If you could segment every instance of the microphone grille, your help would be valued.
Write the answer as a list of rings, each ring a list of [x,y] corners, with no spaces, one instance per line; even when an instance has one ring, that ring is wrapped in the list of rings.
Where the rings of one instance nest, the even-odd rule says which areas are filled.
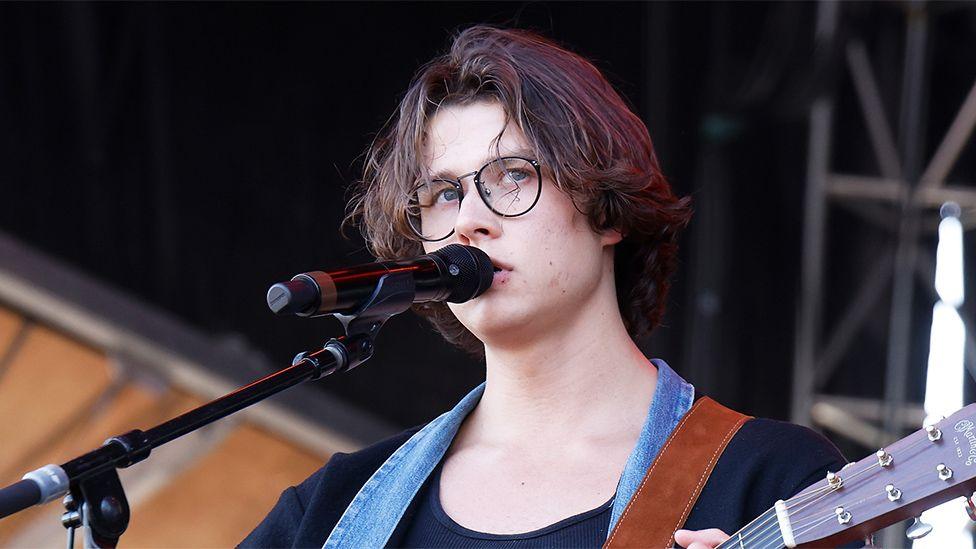
[[[481,249],[457,244],[451,244],[431,253],[443,259],[448,271],[446,274],[456,281],[446,301],[456,303],[462,303],[479,296],[489,288],[493,280],[493,269],[490,258]]]

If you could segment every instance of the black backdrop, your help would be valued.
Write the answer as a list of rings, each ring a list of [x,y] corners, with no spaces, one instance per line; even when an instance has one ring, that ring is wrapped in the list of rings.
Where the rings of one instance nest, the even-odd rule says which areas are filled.
[[[679,194],[692,194],[699,211],[686,238],[666,325],[641,345],[718,398],[749,413],[786,418],[789,406],[809,100],[820,87],[835,82],[846,97],[839,105],[836,164],[850,171],[877,174],[848,82],[837,78],[843,67],[835,53],[813,51],[814,3],[522,3],[150,4],[1,4],[0,14],[0,228],[218,336],[242,339],[280,364],[339,330],[334,321],[274,318],[267,310],[263,298],[268,284],[311,268],[370,260],[356,231],[340,237],[345,187],[357,177],[363,150],[393,110],[417,66],[445,48],[452,30],[482,21],[538,29],[594,60],[631,101],[648,125],[665,169]],[[374,360],[351,374],[322,381],[322,387],[402,427],[431,419],[482,378],[484,368],[446,345],[417,319],[405,314],[386,325]],[[944,7],[931,41],[931,78],[927,150],[932,151],[974,78],[976,22],[967,10]],[[885,105],[896,114],[902,23],[897,11],[884,4],[848,4],[843,9],[844,32],[859,32],[882,61],[879,78],[894,95]],[[831,218],[836,247],[830,279],[841,289],[871,262],[864,253],[891,236],[860,231],[857,221],[842,213]],[[885,333],[867,333],[838,384],[856,394],[879,395]],[[931,301],[920,296],[913,364],[924,364]],[[973,145],[953,174],[974,179]],[[840,291],[828,299],[827,311],[838,309],[850,295]]]

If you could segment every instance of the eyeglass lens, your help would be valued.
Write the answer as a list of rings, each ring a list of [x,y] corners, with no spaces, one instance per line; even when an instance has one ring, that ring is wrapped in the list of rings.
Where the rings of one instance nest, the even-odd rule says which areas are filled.
[[[507,217],[522,215],[533,207],[538,198],[541,185],[538,169],[530,160],[512,157],[503,157],[488,163],[480,170],[475,178],[479,193],[487,206],[496,214]],[[457,181],[445,180],[431,180],[420,183],[410,200],[408,215],[411,225],[420,237],[426,240],[440,240],[448,237],[454,230],[462,197]]]

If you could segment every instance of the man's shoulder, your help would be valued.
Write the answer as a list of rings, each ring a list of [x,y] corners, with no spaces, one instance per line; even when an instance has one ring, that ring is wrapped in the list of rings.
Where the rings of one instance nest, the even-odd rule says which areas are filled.
[[[270,513],[239,546],[246,547],[320,547],[351,501],[376,470],[405,442],[419,430],[419,426],[396,434],[355,452],[334,454],[325,465],[298,485],[286,489]]]
[[[785,499],[823,478],[827,471],[838,471],[845,463],[844,457],[829,440],[809,428],[768,418],[753,418],[745,422],[732,438],[716,464],[686,524],[691,529],[714,527],[733,532],[769,508],[779,499]]]
[[[402,445],[423,427],[416,426],[374,443],[357,451],[348,453],[335,453],[326,464],[296,487],[302,500],[308,500],[318,491],[322,489],[324,483],[333,484],[353,485],[357,491],[380,466]]]
[[[787,498],[825,476],[827,470],[838,471],[846,462],[839,450],[822,435],[806,427],[782,421],[765,418],[753,418],[745,423],[729,443],[716,466],[715,472],[737,480],[729,484],[736,489],[749,489],[767,495],[766,500],[762,502],[772,504],[776,499]]]
[[[730,442],[726,452],[733,456],[740,455],[763,467],[774,467],[781,465],[792,468],[806,464],[817,466],[844,459],[836,447],[822,435],[807,427],[782,421],[765,418],[752,418],[743,425]]]
[[[716,466],[715,473],[733,472],[739,477],[753,478],[754,482],[770,483],[775,479],[779,484],[778,489],[799,491],[810,484],[796,485],[807,481],[813,472],[828,467],[841,468],[845,463],[844,458],[834,444],[821,434],[807,427],[783,421],[760,417],[749,417],[735,433],[725,448]]]
[[[397,433],[354,452],[334,454],[332,459],[342,463],[343,467],[354,467],[367,466],[374,463],[378,466],[424,426],[420,425]]]

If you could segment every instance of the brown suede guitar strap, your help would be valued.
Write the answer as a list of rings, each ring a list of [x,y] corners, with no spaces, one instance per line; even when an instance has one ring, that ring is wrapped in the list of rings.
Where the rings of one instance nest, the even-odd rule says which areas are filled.
[[[673,533],[684,524],[715,465],[731,438],[750,417],[727,408],[707,397],[702,397],[696,401],[674,429],[655,459],[604,545],[604,549],[643,548],[669,548],[673,546]]]

